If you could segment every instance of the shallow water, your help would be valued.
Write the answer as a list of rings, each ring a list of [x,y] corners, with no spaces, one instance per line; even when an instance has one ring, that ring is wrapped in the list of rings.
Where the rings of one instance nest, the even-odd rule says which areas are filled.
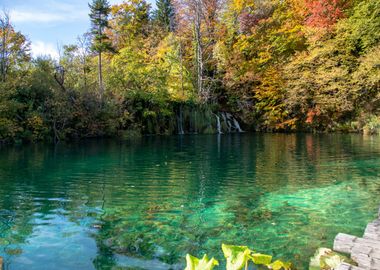
[[[0,256],[4,257],[5,269],[182,269],[186,252],[200,257],[204,252],[222,261],[221,243],[247,245],[257,251],[264,252],[291,261],[300,269],[306,269],[309,258],[319,246],[331,247],[335,235],[339,232],[361,235],[367,223],[375,218],[380,201],[380,137],[366,137],[355,135],[250,134],[236,135],[211,135],[160,137],[147,137],[137,141],[124,143],[94,140],[72,144],[7,147],[0,149]]]

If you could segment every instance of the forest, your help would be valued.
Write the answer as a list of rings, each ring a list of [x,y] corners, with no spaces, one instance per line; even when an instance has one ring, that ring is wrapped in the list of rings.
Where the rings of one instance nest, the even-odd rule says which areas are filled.
[[[107,0],[93,0],[89,5],[90,30],[79,37],[76,44],[68,44],[61,47],[58,60],[48,56],[32,57],[29,39],[13,25],[11,16],[4,11],[0,17],[0,143],[15,143],[45,141],[59,141],[95,137],[117,137],[126,138],[148,134],[223,133],[239,131],[290,132],[300,131],[313,132],[352,132],[377,133],[380,127],[380,0],[157,0],[154,10],[146,0],[128,0],[118,5],[110,5]]]

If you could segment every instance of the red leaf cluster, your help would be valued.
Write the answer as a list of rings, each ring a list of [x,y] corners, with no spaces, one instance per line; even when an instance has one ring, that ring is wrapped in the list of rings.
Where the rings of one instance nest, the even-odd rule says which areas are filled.
[[[309,14],[308,18],[306,20],[307,25],[314,27],[330,28],[340,19],[344,17],[344,10],[347,6],[347,1],[341,0],[306,0],[306,6],[308,10]]]

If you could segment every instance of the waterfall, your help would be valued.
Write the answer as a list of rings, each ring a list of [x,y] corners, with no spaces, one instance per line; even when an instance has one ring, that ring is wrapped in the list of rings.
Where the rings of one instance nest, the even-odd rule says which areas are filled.
[[[237,119],[233,117],[233,122],[236,130],[241,133],[242,132],[244,132],[241,128],[237,120],[235,120]]]
[[[198,134],[197,127],[198,123],[197,122],[197,112],[198,111],[194,110],[194,134]]]
[[[218,134],[222,134],[221,128],[220,117],[216,114],[214,114],[217,120],[217,128]]]
[[[231,132],[231,125],[230,121],[228,121],[227,117],[225,112],[222,112],[220,113],[222,117],[224,122],[228,129],[228,132]]]
[[[178,130],[178,134],[182,135],[184,134],[183,125],[183,115],[182,104],[179,109],[179,116],[177,116]]]
[[[235,117],[231,114],[226,112],[221,112],[220,115],[222,116],[223,120],[225,123],[228,129],[228,132],[233,132],[231,131],[240,132],[244,132],[241,128],[239,123]]]
[[[193,134],[202,133],[215,133],[219,134],[230,133],[239,133],[244,132],[240,126],[238,119],[234,117],[232,113],[224,111],[212,111],[211,107],[207,106],[203,107],[199,106],[190,106],[186,104],[177,104],[175,111],[176,113],[173,118],[172,122],[170,126],[172,132],[181,135],[189,133]]]

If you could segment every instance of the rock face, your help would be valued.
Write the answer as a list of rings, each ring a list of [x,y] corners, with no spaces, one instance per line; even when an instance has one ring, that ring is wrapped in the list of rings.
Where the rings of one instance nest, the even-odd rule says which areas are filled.
[[[364,237],[364,238],[378,240],[376,241],[380,241],[380,219],[378,219],[368,224],[365,230]]]
[[[341,264],[338,268],[338,270],[380,270],[380,217],[378,215],[378,219],[368,224],[365,230],[364,236],[362,238],[346,234],[340,233],[337,235],[334,241],[334,250],[339,252],[346,253],[351,255],[351,259],[357,263],[358,267],[350,265],[346,263]],[[380,216],[380,209],[379,210],[379,214]]]

